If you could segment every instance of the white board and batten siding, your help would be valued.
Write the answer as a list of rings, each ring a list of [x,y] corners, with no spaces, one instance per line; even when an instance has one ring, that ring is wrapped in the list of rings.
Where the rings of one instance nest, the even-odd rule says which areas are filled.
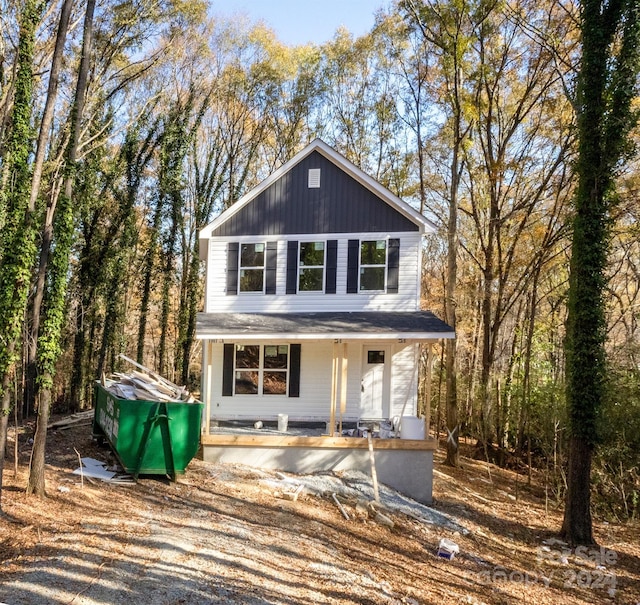
[[[391,404],[390,417],[394,418],[404,415],[416,415],[417,411],[418,375],[418,367],[419,345],[415,343],[399,344],[393,346],[393,351],[391,377],[391,390],[390,397]]]
[[[276,419],[278,414],[287,414],[290,420],[308,420],[327,421],[330,414],[332,377],[333,341],[305,341],[301,348],[300,385],[300,397],[273,395],[244,395],[222,396],[223,344],[215,343],[211,345],[211,355],[208,359],[210,380],[206,387],[209,391],[210,413],[212,419],[254,419],[271,420]],[[393,344],[391,348],[391,381],[389,397],[389,417],[416,414],[417,368],[416,361],[418,344]],[[361,393],[364,347],[386,346],[388,342],[372,343],[352,342],[347,344],[347,355],[348,369],[346,399],[346,409],[342,417],[344,421],[356,421],[366,416],[361,407]],[[237,344],[252,344],[248,340]],[[338,419],[340,402],[337,401]]]
[[[419,232],[401,233],[370,234],[288,235],[286,239],[273,237],[213,238],[209,241],[206,283],[205,313],[231,312],[236,313],[264,313],[336,311],[418,311],[420,286],[421,248],[422,238]],[[364,239],[368,240],[398,238],[400,242],[400,261],[397,294],[367,293],[347,294],[347,265],[348,243],[350,239]],[[338,240],[337,257],[336,294],[300,292],[294,295],[286,293],[287,240],[303,242],[314,241],[327,241],[331,239]],[[231,295],[226,294],[227,245],[230,241],[251,243],[271,241],[277,241],[276,295],[268,295],[261,293],[242,293]]]

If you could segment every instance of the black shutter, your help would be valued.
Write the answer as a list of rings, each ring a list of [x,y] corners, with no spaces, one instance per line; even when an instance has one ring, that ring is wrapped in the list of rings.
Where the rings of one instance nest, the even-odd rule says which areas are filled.
[[[300,397],[300,376],[301,354],[301,344],[291,344],[289,348],[290,349],[289,370],[289,388],[288,397]]]
[[[223,364],[222,393],[223,396],[233,396],[233,381],[234,375],[233,371],[234,365],[234,358],[235,344],[224,344]]]
[[[325,293],[330,294],[336,294],[337,261],[337,252],[338,240],[328,240],[327,245],[326,270],[326,278]]]
[[[239,252],[239,242],[229,242],[227,248],[227,278],[226,295],[237,295],[238,285],[238,274]]]
[[[298,255],[298,241],[288,241],[287,246],[287,259],[286,282],[286,294],[296,294],[297,292]]]
[[[266,264],[265,287],[265,294],[276,294],[277,259],[277,242],[269,241],[266,245]]]
[[[400,258],[400,239],[390,239],[388,243],[387,274],[387,293],[398,293],[399,270]]]
[[[347,293],[358,293],[358,279],[359,257],[359,249],[360,247],[359,240],[348,240],[347,283]]]

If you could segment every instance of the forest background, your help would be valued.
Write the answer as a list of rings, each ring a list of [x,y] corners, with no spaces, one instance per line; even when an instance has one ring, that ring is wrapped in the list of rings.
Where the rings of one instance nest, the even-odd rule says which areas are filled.
[[[62,0],[58,2],[0,0],[0,297],[2,402],[0,451],[4,451],[8,418],[19,421],[50,405],[56,412],[90,407],[94,379],[121,368],[120,352],[197,392],[200,379],[200,347],[194,336],[196,314],[202,307],[203,283],[197,238],[199,230],[317,136],[440,226],[425,243],[422,304],[456,327],[457,340],[433,356],[432,421],[437,432],[470,439],[486,459],[542,473],[550,500],[562,501],[566,488],[567,421],[564,346],[577,144],[574,96],[581,51],[578,6],[569,0],[433,2],[398,1],[379,11],[372,31],[358,38],[341,29],[324,45],[286,46],[265,25],[212,17],[204,0]],[[618,167],[607,276],[607,390],[599,421],[599,440],[592,482],[595,513],[620,520],[640,517],[640,234],[639,167],[633,154],[636,131]]]

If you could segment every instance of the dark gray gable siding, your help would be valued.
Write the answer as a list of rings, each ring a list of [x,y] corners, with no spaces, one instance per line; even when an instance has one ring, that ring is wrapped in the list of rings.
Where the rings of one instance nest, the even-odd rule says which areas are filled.
[[[418,232],[418,226],[366,188],[318,152],[314,151],[239,211],[213,231],[213,236],[278,235],[314,233],[359,233],[389,231],[398,232]],[[320,188],[308,189],[308,171],[312,168],[321,168]]]

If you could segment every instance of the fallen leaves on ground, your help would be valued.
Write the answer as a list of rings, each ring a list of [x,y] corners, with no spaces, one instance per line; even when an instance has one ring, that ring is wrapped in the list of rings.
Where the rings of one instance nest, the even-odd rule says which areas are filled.
[[[637,524],[594,523],[599,548],[571,549],[559,542],[556,533],[562,521],[561,510],[545,498],[544,487],[519,474],[464,457],[460,469],[447,468],[436,453],[433,508],[456,522],[448,527],[390,509],[382,512],[394,525],[377,523],[355,500],[340,499],[348,519],[332,497],[305,491],[289,499],[274,484],[284,475],[237,465],[213,465],[195,459],[177,483],[148,476],[133,485],[115,485],[81,478],[71,472],[78,467],[78,453],[113,463],[112,454],[92,441],[90,426],[79,424],[49,433],[46,499],[25,496],[29,448],[22,433],[18,474],[6,462],[0,522],[0,601],[15,605],[61,603],[80,605],[150,603],[154,605],[224,603],[261,604],[427,604],[432,603],[569,605],[599,603],[640,604],[640,548]],[[459,552],[450,560],[437,555],[442,538],[458,544]]]

